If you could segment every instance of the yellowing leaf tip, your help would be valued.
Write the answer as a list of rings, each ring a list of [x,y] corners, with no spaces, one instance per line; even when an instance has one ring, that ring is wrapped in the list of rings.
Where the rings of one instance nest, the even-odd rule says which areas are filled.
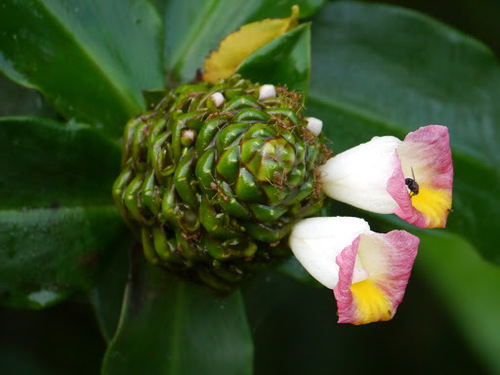
[[[294,5],[291,9],[291,13],[290,17],[281,19],[267,19],[244,25],[238,30],[228,35],[220,44],[218,50],[212,52],[205,60],[203,80],[213,83],[223,78],[227,78],[236,72],[238,67],[248,56],[267,43],[294,28],[298,25],[298,19],[300,12],[299,5]]]

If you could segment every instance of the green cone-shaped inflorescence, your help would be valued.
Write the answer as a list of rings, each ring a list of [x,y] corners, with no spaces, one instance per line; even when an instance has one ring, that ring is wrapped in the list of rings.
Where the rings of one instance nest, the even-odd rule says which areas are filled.
[[[277,86],[275,95],[262,99],[261,86],[234,76],[214,85],[203,83],[181,86],[163,97],[153,110],[130,121],[126,127],[124,137],[123,169],[114,186],[113,194],[124,218],[141,237],[145,254],[148,260],[186,278],[209,285],[213,289],[227,291],[267,265],[283,259],[291,254],[287,244],[287,237],[294,223],[303,218],[316,214],[323,204],[323,196],[319,188],[318,167],[325,162],[327,152],[321,136],[315,135],[306,128],[308,123],[301,113],[303,102],[299,94]]]

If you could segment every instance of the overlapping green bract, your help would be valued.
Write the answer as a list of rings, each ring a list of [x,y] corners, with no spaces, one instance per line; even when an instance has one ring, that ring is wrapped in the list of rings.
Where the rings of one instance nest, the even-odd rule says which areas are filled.
[[[146,257],[152,262],[197,282],[202,282],[217,290],[229,290],[265,265],[284,258],[290,254],[286,238],[293,224],[301,218],[315,214],[322,207],[323,197],[318,185],[317,167],[323,163],[327,153],[322,139],[306,129],[307,122],[301,113],[303,106],[302,98],[296,93],[277,87],[277,97],[259,100],[259,86],[236,75],[213,86],[206,83],[182,86],[167,94],[152,111],[132,120],[127,126],[124,138],[123,171],[116,181],[113,192],[116,201],[125,219],[141,236]],[[226,98],[223,104],[216,106],[212,96],[217,91]]]

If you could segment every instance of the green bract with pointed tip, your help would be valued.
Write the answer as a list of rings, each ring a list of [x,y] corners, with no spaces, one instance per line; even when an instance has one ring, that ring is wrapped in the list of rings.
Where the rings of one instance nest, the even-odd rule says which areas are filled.
[[[271,263],[284,259],[290,255],[287,238],[293,224],[302,218],[313,215],[323,206],[323,196],[319,189],[318,168],[325,161],[328,154],[321,135],[317,137],[307,129],[307,120],[302,116],[303,100],[301,96],[282,87],[276,87],[276,96],[259,100],[259,86],[236,75],[214,85],[203,83],[181,86],[165,95],[153,105],[154,109],[130,121],[125,128],[122,170],[113,187],[113,195],[123,217],[141,238],[145,254],[148,260],[185,278],[205,284],[218,291],[229,291],[249,276]]]

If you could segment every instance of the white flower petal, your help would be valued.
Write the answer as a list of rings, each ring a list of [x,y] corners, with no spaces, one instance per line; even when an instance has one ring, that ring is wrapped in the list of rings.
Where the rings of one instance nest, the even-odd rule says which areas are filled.
[[[368,223],[362,219],[351,217],[317,217],[299,221],[294,227],[291,233],[289,243],[294,255],[307,271],[316,279],[328,288],[333,289],[337,284],[339,277],[339,268],[336,262],[337,255],[353,242],[361,233],[366,233],[370,231]]]
[[[390,214],[394,212],[398,205],[387,190],[387,184],[395,169],[400,167],[396,152],[397,147],[403,141],[391,136],[375,137],[370,141],[359,145],[335,156],[321,167],[321,179],[323,192],[332,198],[354,206],[363,209],[378,213]]]

